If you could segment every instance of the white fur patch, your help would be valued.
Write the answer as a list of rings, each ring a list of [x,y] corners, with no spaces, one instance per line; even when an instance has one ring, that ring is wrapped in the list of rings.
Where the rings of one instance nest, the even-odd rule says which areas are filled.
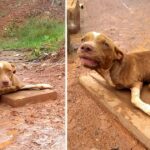
[[[49,84],[28,84],[26,85],[20,89],[52,89],[53,87]]]
[[[101,34],[97,32],[96,32],[92,32],[95,38]]]
[[[135,87],[131,89],[131,102],[137,107],[147,114],[150,115],[150,105],[142,101],[140,97],[140,89],[136,87]]]
[[[0,67],[2,70],[4,66],[3,63],[0,63]]]

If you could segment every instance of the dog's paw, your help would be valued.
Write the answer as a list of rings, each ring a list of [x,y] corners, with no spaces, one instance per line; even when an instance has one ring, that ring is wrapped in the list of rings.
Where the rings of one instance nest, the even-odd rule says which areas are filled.
[[[146,114],[150,116],[150,109],[148,110],[143,110]]]
[[[15,86],[10,86],[12,87],[1,88],[0,91],[0,95],[6,94],[17,91],[19,89]]]
[[[142,111],[145,113],[150,116],[150,105],[149,104],[143,103],[144,104],[140,106]]]

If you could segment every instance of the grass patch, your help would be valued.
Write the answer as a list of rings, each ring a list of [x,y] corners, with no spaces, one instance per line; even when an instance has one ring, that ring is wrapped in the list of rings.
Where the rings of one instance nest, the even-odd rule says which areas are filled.
[[[64,40],[64,23],[53,20],[50,20],[33,18],[29,20],[23,25],[18,27],[15,23],[10,24],[5,30],[5,32],[3,38],[0,39],[0,50],[17,49],[32,48],[33,50],[33,57],[38,57],[44,52],[50,52],[55,51],[61,47]]]

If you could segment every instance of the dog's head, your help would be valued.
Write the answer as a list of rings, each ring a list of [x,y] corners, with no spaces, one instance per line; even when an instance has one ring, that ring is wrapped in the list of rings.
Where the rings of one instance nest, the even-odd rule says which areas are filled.
[[[13,75],[15,74],[16,70],[15,66],[12,64],[8,62],[4,61],[0,61],[0,88],[11,87],[13,83]]]
[[[118,49],[110,39],[103,34],[95,32],[88,32],[81,40],[81,45],[78,49],[78,52],[77,52],[81,60],[82,64],[86,67],[93,69],[101,68],[103,69],[107,69],[111,66],[113,61],[116,60],[122,60],[124,54]]]

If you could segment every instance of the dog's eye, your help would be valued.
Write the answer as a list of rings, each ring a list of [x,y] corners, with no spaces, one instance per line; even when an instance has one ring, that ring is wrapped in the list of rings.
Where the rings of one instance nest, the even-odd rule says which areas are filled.
[[[81,42],[84,42],[86,40],[83,38],[82,37]]]
[[[109,48],[109,44],[105,41],[101,44],[103,45],[103,49],[108,49]]]

